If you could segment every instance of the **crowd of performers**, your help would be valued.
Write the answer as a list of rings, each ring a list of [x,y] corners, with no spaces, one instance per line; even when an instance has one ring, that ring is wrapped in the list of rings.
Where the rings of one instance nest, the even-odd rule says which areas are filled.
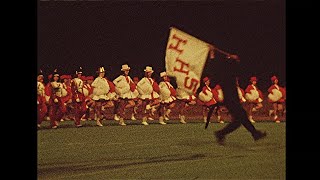
[[[191,95],[185,94],[179,89],[175,89],[165,71],[160,73],[161,83],[156,82],[152,75],[154,72],[151,66],[146,66],[144,70],[145,74],[141,80],[137,77],[132,78],[129,76],[130,68],[126,63],[121,67],[122,74],[112,81],[105,76],[105,71],[104,67],[99,67],[97,73],[97,77],[83,75],[81,66],[75,73],[74,76],[68,75],[60,75],[56,69],[48,78],[49,82],[44,85],[44,76],[41,71],[37,77],[37,102],[38,118],[37,122],[38,128],[41,128],[41,124],[44,119],[50,120],[50,127],[54,129],[58,128],[60,122],[66,120],[73,120],[76,127],[82,127],[82,121],[87,120],[95,120],[97,126],[103,126],[102,120],[107,117],[107,109],[112,109],[112,116],[120,125],[125,126],[125,114],[131,113],[131,120],[137,120],[137,115],[141,116],[141,123],[144,125],[149,125],[148,121],[152,121],[157,117],[160,124],[165,125],[170,118],[170,114],[173,108],[177,109],[179,116],[179,123],[186,124],[186,112],[193,106],[197,104],[202,106],[202,113],[204,122],[207,121],[207,113],[210,108],[214,107],[214,111],[220,123],[225,123],[221,118],[221,112],[226,110],[223,105],[224,96],[222,87],[217,83],[212,89],[208,76],[203,78],[204,85],[198,94]],[[257,111],[263,107],[262,102],[264,99],[263,94],[257,86],[258,79],[255,77],[250,77],[250,83],[245,90],[241,88],[237,82],[239,101],[248,105],[247,112],[249,118],[251,122],[255,122],[253,116],[252,112]],[[273,120],[279,124],[279,115],[283,114],[286,97],[286,89],[278,84],[278,79],[275,75],[271,77],[272,84],[268,89],[267,101],[272,104],[272,108],[269,112],[269,116],[273,116]]]

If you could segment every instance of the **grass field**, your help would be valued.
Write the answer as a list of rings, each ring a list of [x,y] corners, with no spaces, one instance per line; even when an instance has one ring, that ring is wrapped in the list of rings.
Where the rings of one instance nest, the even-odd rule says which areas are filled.
[[[149,126],[137,125],[118,126],[115,121],[105,122],[106,126],[98,128],[93,121],[87,121],[82,124],[86,127],[74,128],[72,121],[66,121],[57,129],[46,129],[50,122],[43,122],[43,129],[38,130],[38,179],[155,179],[286,179],[286,158],[285,123],[258,122],[254,124],[257,129],[266,130],[268,135],[265,139],[255,142],[243,126],[227,137],[225,146],[219,146],[212,135],[214,131],[222,128],[226,124],[211,123],[208,129],[204,130],[204,123],[198,122],[183,124],[174,123],[165,125],[151,124]]]

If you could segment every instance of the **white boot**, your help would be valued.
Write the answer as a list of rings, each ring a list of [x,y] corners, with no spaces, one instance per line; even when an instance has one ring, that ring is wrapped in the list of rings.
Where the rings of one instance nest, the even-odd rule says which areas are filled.
[[[96,122],[97,126],[102,127],[103,125],[101,122],[99,118],[97,118]]]
[[[275,110],[269,110],[269,116],[271,117],[274,111]]]
[[[168,124],[164,122],[164,120],[163,116],[160,116],[159,119],[159,123],[163,125]]]
[[[169,119],[169,114],[171,113],[171,109],[167,109],[164,116],[164,119],[168,121]]]
[[[125,125],[124,120],[121,116],[119,122],[119,123],[121,126],[125,126],[126,124]]]
[[[221,116],[220,115],[218,116],[217,117],[219,123],[225,123],[223,122],[225,121],[221,120]]]
[[[142,124],[145,125],[149,125],[147,122],[147,117],[143,117],[142,120]]]
[[[185,124],[186,124],[185,120],[185,116],[183,115],[181,115],[180,118],[180,123]]]
[[[207,117],[205,116],[203,118],[205,124],[207,121]]]
[[[114,114],[114,120],[119,121],[120,119],[118,115],[116,114]]]
[[[254,121],[252,116],[249,116],[249,119],[251,123],[255,123],[255,121]]]
[[[131,120],[136,120],[136,117],[135,119],[134,113],[132,113]]]
[[[156,108],[153,106],[152,105],[151,111],[151,115],[154,116],[155,111],[156,113]]]
[[[85,113],[81,118],[80,120],[82,121],[86,121],[88,119],[85,119],[85,115],[86,117]]]

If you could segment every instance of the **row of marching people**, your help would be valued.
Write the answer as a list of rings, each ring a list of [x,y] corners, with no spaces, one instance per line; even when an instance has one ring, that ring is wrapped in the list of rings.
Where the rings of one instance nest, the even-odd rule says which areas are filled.
[[[153,121],[157,115],[159,118],[159,123],[164,125],[169,118],[173,108],[177,107],[179,115],[179,122],[185,125],[186,119],[185,114],[189,107],[196,104],[202,104],[204,118],[207,110],[213,107],[218,116],[218,120],[222,122],[220,114],[223,109],[223,93],[222,88],[218,85],[214,88],[210,88],[210,78],[203,78],[205,85],[199,95],[190,95],[184,94],[179,88],[175,89],[171,83],[169,78],[165,72],[161,72],[160,76],[162,80],[159,84],[152,78],[153,71],[152,67],[148,66],[144,69],[145,76],[140,80],[136,77],[132,78],[129,76],[130,68],[127,64],[123,64],[121,70],[122,74],[112,81],[105,77],[105,71],[104,67],[99,67],[97,77],[89,76],[83,76],[81,66],[75,73],[74,79],[69,75],[60,75],[56,69],[48,78],[50,82],[45,85],[43,82],[44,76],[41,72],[38,76],[38,82],[37,86],[38,94],[37,102],[38,106],[38,128],[46,116],[49,116],[51,128],[55,129],[59,126],[59,122],[65,119],[73,119],[76,127],[82,127],[81,120],[86,119],[91,119],[96,121],[97,126],[103,126],[102,120],[107,117],[107,113],[106,109],[113,108],[113,118],[121,125],[125,126],[125,114],[131,111],[131,120],[136,120],[136,116],[140,114],[143,125],[149,125],[148,121]],[[253,76],[251,79],[252,84],[248,86],[245,92],[240,90],[239,97],[242,102],[249,101],[251,106],[249,112],[249,116],[252,121],[252,112],[262,107],[261,103],[263,98],[261,91],[257,89],[256,85],[257,79]],[[274,108],[275,120],[279,108],[285,97],[285,91],[277,85],[278,79],[273,77],[274,85],[269,88],[270,94],[269,100],[273,102]],[[278,99],[281,95],[283,97]]]
[[[135,115],[142,115],[142,125],[148,125],[148,120],[153,120],[156,112],[159,114],[159,124],[167,124],[163,121],[168,119],[170,112],[170,108],[175,106],[173,101],[176,100],[175,94],[175,90],[171,84],[165,79],[168,78],[164,72],[160,74],[164,81],[159,84],[151,77],[153,72],[152,67],[148,66],[144,69],[145,75],[141,80],[136,78],[132,79],[129,75],[130,67],[125,63],[120,70],[124,73],[112,81],[105,77],[104,67],[99,67],[98,71],[98,75],[95,79],[91,76],[86,77],[82,75],[82,68],[76,71],[74,79],[69,75],[64,75],[60,76],[56,69],[53,74],[49,75],[49,83],[43,84],[44,76],[41,71],[37,78],[37,89],[38,125],[38,129],[47,114],[49,118],[52,129],[57,129],[61,120],[67,119],[70,114],[74,114],[73,118],[76,127],[82,127],[81,123],[81,119],[94,119],[98,126],[103,126],[102,121],[107,115],[106,108],[114,108],[114,120],[118,120],[120,125],[125,125],[124,118],[125,112],[132,108],[132,113],[131,120],[136,120]],[[180,122],[185,123],[183,117]]]
[[[204,122],[211,118],[206,116],[213,113],[208,113],[208,111],[215,111],[219,122],[224,124],[224,122],[221,118],[221,111],[227,111],[223,105],[224,96],[223,95],[223,91],[220,85],[216,84],[214,88],[210,88],[210,79],[207,77],[203,78],[204,86],[198,96],[200,105],[201,103],[203,107],[202,111],[204,120]],[[239,100],[240,102],[246,110],[248,115],[249,120],[253,123],[256,121],[253,118],[253,112],[257,111],[263,107],[262,101],[264,99],[262,91],[257,87],[257,83],[258,79],[254,76],[250,78],[250,83],[244,91],[240,86],[238,79],[236,83]],[[269,111],[269,116],[274,116],[273,119],[276,123],[280,123],[279,116],[277,115],[284,113],[284,106],[286,98],[286,92],[285,88],[278,85],[279,79],[275,76],[271,76],[272,85],[268,89],[268,102],[272,104],[273,109]],[[246,102],[246,106],[244,105]]]

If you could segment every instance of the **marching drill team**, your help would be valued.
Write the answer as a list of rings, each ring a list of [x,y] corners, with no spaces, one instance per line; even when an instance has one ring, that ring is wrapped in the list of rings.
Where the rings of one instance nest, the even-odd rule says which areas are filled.
[[[107,108],[113,108],[113,112],[112,116],[121,126],[125,126],[125,114],[130,114],[131,120],[136,121],[139,114],[141,117],[141,125],[149,125],[148,121],[152,121],[158,117],[159,124],[163,125],[167,124],[166,121],[170,120],[170,113],[176,108],[179,115],[179,122],[186,125],[186,112],[195,105],[201,105],[203,118],[206,123],[208,110],[214,111],[219,123],[224,123],[220,113],[227,111],[223,106],[223,90],[218,83],[211,89],[209,77],[203,77],[204,86],[198,94],[190,95],[179,93],[170,82],[170,78],[165,71],[160,73],[161,82],[158,84],[152,76],[155,70],[150,66],[146,66],[144,70],[144,77],[140,79],[137,77],[129,77],[130,68],[128,64],[123,64],[120,70],[122,74],[113,80],[108,79],[105,75],[105,70],[103,66],[99,67],[97,71],[97,77],[83,75],[81,66],[75,71],[74,78],[70,75],[61,75],[56,68],[53,73],[48,76],[49,83],[44,84],[44,75],[40,69],[37,78],[37,109],[38,113],[37,126],[41,128],[42,121],[46,119],[50,121],[50,127],[54,129],[58,128],[61,121],[68,120],[73,120],[75,127],[82,127],[81,122],[87,120],[94,120],[99,127],[103,126],[102,120],[107,118]],[[257,85],[258,79],[254,76],[250,78],[250,83],[244,90],[237,84],[239,100],[242,104],[247,103],[248,107],[246,110],[250,121],[254,123],[253,112],[257,111],[263,107],[262,102],[264,99],[262,92]],[[268,115],[273,117],[274,122],[280,123],[279,117],[285,113],[286,89],[278,84],[280,80],[275,76],[271,76],[271,85],[268,89],[267,101],[273,106]]]

